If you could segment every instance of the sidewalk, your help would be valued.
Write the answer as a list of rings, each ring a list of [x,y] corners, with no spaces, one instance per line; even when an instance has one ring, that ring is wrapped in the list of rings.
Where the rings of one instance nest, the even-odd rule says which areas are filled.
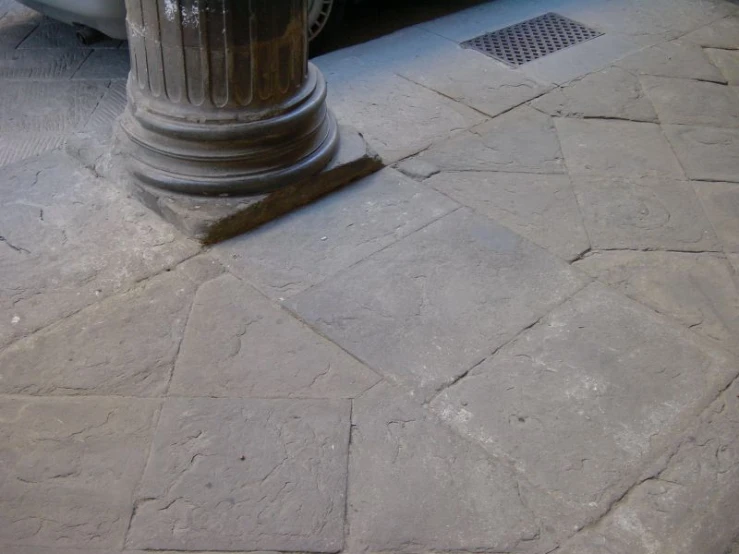
[[[67,153],[80,133],[104,138],[125,103],[126,49],[117,41],[81,48],[68,30],[8,0],[0,0],[0,551],[4,554],[139,554],[146,551],[376,553],[738,554],[739,546],[739,3],[717,0],[498,0],[315,59],[330,83],[329,102],[341,123],[358,128],[389,166],[378,173],[254,232],[205,250],[190,241]],[[458,45],[459,41],[552,11],[603,31],[603,36],[513,69]]]

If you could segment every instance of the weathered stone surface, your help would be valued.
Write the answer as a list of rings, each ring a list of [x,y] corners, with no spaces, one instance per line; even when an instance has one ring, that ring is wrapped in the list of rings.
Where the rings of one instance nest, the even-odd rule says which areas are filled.
[[[729,85],[735,86],[739,86],[739,50],[706,49],[705,52],[713,63],[719,68],[726,79]],[[739,38],[736,38],[737,48],[739,48]]]
[[[413,179],[420,180],[426,179],[440,172],[439,169],[432,164],[416,157],[413,158],[409,158],[400,162],[395,166],[398,171]]]
[[[657,121],[657,117],[651,104],[644,94],[638,79],[628,72],[616,67],[611,67],[601,72],[595,73],[556,89],[533,102],[532,106],[551,115],[570,117],[619,119],[652,122]]]
[[[61,50],[43,50],[12,50],[0,52],[0,79],[66,79],[72,76],[89,54],[88,50],[77,49]],[[10,83],[3,83],[3,88],[9,87]],[[39,82],[33,84],[39,87]],[[6,94],[3,89],[3,96]]]
[[[652,176],[682,178],[682,171],[658,125],[643,123],[620,121],[579,120],[558,118],[555,122],[568,168],[572,174],[598,175],[611,174],[632,177],[645,177]]]
[[[589,248],[589,242],[569,178],[565,175],[546,175],[480,172],[446,172],[429,179],[426,183],[480,213],[504,225],[553,253],[567,260],[572,260]]]
[[[329,280],[290,299],[287,304],[306,321],[375,369],[408,383],[423,396],[452,381],[528,325],[583,286],[582,278],[557,259],[505,228],[465,208],[441,219]]]
[[[701,125],[721,127],[739,127],[739,89],[724,85],[702,81],[645,76],[641,78],[645,91],[655,106],[661,122],[665,123],[689,125]]]
[[[2,167],[53,150],[62,148],[66,142],[66,135],[61,133],[39,132],[33,132],[29,133],[0,133],[0,167]]]
[[[128,292],[100,302],[61,322],[13,344],[0,353],[0,392],[16,394],[57,394],[68,395],[83,394],[135,396],[162,396],[166,391],[198,283],[179,267],[175,271],[158,276]]]
[[[739,283],[739,258],[739,254],[728,254],[729,261],[731,262],[735,270],[735,274],[737,277],[737,283]],[[739,284],[737,285],[739,288]]]
[[[736,516],[739,505],[739,467],[736,462],[739,457],[739,443],[737,431],[739,424],[739,387],[736,381],[701,416],[699,421],[681,441],[668,462],[657,469],[645,481],[633,488],[601,522],[577,535],[557,551],[563,554],[592,554],[602,552],[612,554],[659,554],[734,553],[739,543],[735,538],[739,532],[739,520]]]
[[[739,16],[735,15],[731,15],[692,32],[684,36],[683,39],[708,48],[731,49],[739,49],[739,41],[736,36],[739,36]]]
[[[127,78],[130,68],[130,56],[127,48],[118,50],[110,49],[98,50],[96,49],[84,62],[75,73],[73,79],[103,79],[124,80]]]
[[[41,18],[40,14],[24,7],[16,10],[14,6],[22,6],[13,0],[14,5],[12,10],[9,5],[5,10],[0,11],[0,50],[6,51],[14,49],[37,27]]]
[[[446,139],[453,133],[467,129],[483,121],[486,117],[464,105],[387,71],[362,62],[355,58],[348,58],[336,63],[320,65],[329,84],[328,103],[340,122],[357,128],[387,164],[414,154],[433,143]]]
[[[359,395],[378,381],[379,377],[353,358],[271,303],[248,285],[228,274],[203,285],[196,296],[169,393],[180,396],[296,397],[347,398]]]
[[[283,299],[293,295],[352,265],[458,207],[455,202],[408,179],[392,169],[385,169],[377,174],[367,177],[351,186],[312,205],[245,235],[213,247],[213,252],[235,273],[249,280],[271,297]]]
[[[352,417],[353,429],[350,464],[349,509],[350,548],[356,551],[389,552],[461,551],[510,552],[536,551],[544,549],[544,540],[534,515],[523,502],[516,477],[508,468],[488,457],[482,449],[454,434],[414,404],[411,397],[405,397],[386,385],[380,385],[354,403]]]
[[[718,69],[712,64],[700,47],[690,42],[678,40],[656,45],[634,54],[618,62],[617,65],[637,75],[648,75],[700,80],[721,83],[725,83],[726,79]]]
[[[347,401],[202,399],[168,399],[163,408],[149,459],[138,494],[127,542],[129,548],[192,550],[254,550],[320,552],[338,552],[343,546],[347,462],[351,404]]]
[[[83,130],[87,132],[94,132],[99,133],[101,137],[107,138],[111,136],[115,119],[123,113],[126,105],[126,81],[113,81],[101,100],[95,108],[85,125]]]
[[[43,82],[13,81],[4,81],[2,85],[2,93],[0,97],[0,133],[35,132],[49,131],[58,133],[76,131],[85,123],[106,91],[108,84],[100,82],[61,82],[47,81]]]
[[[95,178],[62,152],[44,154],[32,161],[5,167],[0,172],[0,219],[2,223],[0,249],[0,265],[3,275],[0,299],[0,346],[32,332],[117,292],[124,291],[137,282],[174,265],[197,252],[197,245],[184,239],[164,223],[110,185]]]
[[[81,49],[85,47],[78,40],[73,26],[50,19],[46,18],[42,22],[21,44],[18,48],[25,49],[39,48],[42,49]],[[93,46],[96,50],[101,49],[118,49],[123,41],[108,38],[103,36],[102,40],[95,42]]]
[[[694,331],[730,350],[739,351],[739,293],[733,281],[732,269],[722,256],[715,254],[699,254],[668,252],[625,252],[597,252],[576,263],[577,267],[656,311],[674,318]]]
[[[101,398],[89,399],[56,399],[4,398],[0,410],[0,462],[4,469],[0,487],[0,550],[7,552],[8,545],[33,547],[70,548],[100,548],[107,552],[118,551],[122,546],[132,507],[134,489],[144,467],[159,403],[153,400]]]
[[[697,183],[696,192],[700,198],[707,215],[726,250],[733,252],[739,252],[739,185],[730,183]]]
[[[710,223],[701,209],[700,204],[690,183],[673,179],[577,176],[573,181],[590,240],[595,249],[642,249],[702,251],[709,250],[722,250]]]
[[[431,164],[442,170],[481,171],[498,171],[532,173],[564,173],[564,167],[561,153],[555,130],[550,117],[525,105],[502,115],[453,139],[436,145],[421,153],[417,159]]]
[[[431,407],[458,431],[475,440],[495,456],[509,459],[533,484],[549,491],[566,505],[556,515],[557,524],[576,529],[593,521],[635,483],[646,465],[663,454],[681,430],[737,375],[736,359],[716,349],[708,348],[704,342],[688,331],[672,325],[669,320],[595,283],[553,312],[539,324],[481,364],[434,400]]]
[[[739,182],[739,129],[726,129],[706,127],[675,125],[664,125],[664,130],[687,174],[691,179],[700,180]]]

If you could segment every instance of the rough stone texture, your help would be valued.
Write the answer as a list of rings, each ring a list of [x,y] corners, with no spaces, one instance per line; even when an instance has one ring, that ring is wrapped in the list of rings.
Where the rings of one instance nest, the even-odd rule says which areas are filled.
[[[446,172],[429,179],[426,183],[478,212],[491,218],[566,260],[572,260],[588,249],[590,245],[580,214],[569,178],[565,175],[545,175],[478,172]]]
[[[440,172],[439,169],[434,165],[416,157],[414,158],[409,158],[398,163],[395,167],[396,169],[405,175],[413,179],[420,180],[424,180]]]
[[[715,49],[706,49],[705,52],[713,63],[719,68],[726,79],[729,85],[735,86],[739,86],[739,51]],[[736,39],[737,47],[739,49],[739,38]]]
[[[129,288],[135,283],[174,265],[197,252],[197,245],[184,239],[146,210],[108,184],[95,178],[62,152],[54,152],[19,165],[7,166],[0,171],[0,237],[0,264],[3,276],[0,300],[0,346],[15,338],[19,338],[115,293]]]
[[[727,255],[735,270],[735,276],[737,276],[737,283],[739,283],[739,254],[729,254]],[[739,287],[739,284],[736,285]]]
[[[421,153],[417,159],[433,165],[442,170],[479,171],[498,171],[532,173],[564,173],[564,167],[561,153],[555,130],[550,117],[527,106],[506,113],[451,140],[436,145]]]
[[[112,133],[113,125],[116,118],[122,114],[125,108],[127,100],[126,95],[126,81],[113,81],[101,100],[95,108],[83,129],[86,132],[94,132],[99,134],[101,141],[106,141]]]
[[[71,77],[89,55],[89,51],[80,49],[58,50],[43,50],[13,50],[0,52],[0,79],[65,79]],[[9,83],[3,83],[3,88],[8,87]],[[58,87],[61,83],[55,83]]]
[[[598,517],[636,481],[646,464],[657,459],[673,442],[675,433],[681,430],[737,375],[736,359],[707,346],[690,332],[674,326],[666,319],[595,283],[553,312],[538,325],[474,369],[433,401],[432,408],[458,431],[475,440],[495,456],[509,459],[535,485],[549,491],[564,504],[555,519],[576,529]]]
[[[601,522],[581,533],[556,552],[564,554],[592,554],[597,553],[622,554],[732,554],[737,552],[739,527],[739,520],[736,516],[739,493],[739,465],[735,462],[739,456],[739,443],[737,432],[739,424],[739,386],[737,382],[724,392],[700,418],[699,422],[682,439],[667,463],[660,467],[629,492]]]
[[[258,550],[320,552],[338,552],[343,546],[346,480],[350,419],[349,401],[202,399],[169,399],[164,405],[146,469],[138,494],[127,542],[129,548],[193,550]]]
[[[158,401],[130,398],[56,399],[4,398],[0,409],[0,463],[5,470],[0,485],[0,550],[7,552],[5,545],[63,548],[100,548],[110,553],[121,548],[130,517],[134,488],[144,468],[158,405]]]
[[[36,28],[41,18],[39,14],[29,9],[25,9],[20,13],[0,13],[0,50],[5,51],[11,50],[15,48]]]
[[[96,304],[61,322],[13,344],[0,353],[0,393],[46,395],[107,394],[129,396],[160,396],[166,392],[197,285],[197,283],[179,266],[175,271],[155,277],[131,291]]]
[[[697,183],[696,191],[702,202],[705,212],[710,220],[726,250],[733,252],[739,252],[739,185],[730,183]]]
[[[121,153],[114,138],[112,147],[99,156],[95,146],[99,133],[93,133],[82,142],[88,143],[76,146],[74,155],[87,164],[90,150],[93,154],[95,171],[129,192],[147,207],[180,230],[184,234],[204,244],[212,244],[242,234],[382,168],[382,163],[376,153],[369,148],[360,134],[352,128],[342,127],[339,150],[326,168],[316,175],[262,195],[237,197],[212,197],[185,195],[145,186],[133,180],[125,168],[126,155]]]
[[[716,342],[727,349],[739,352],[739,293],[733,281],[731,267],[722,256],[714,254],[699,254],[668,252],[625,252],[595,252],[577,263],[577,267],[640,302],[665,315],[672,317],[696,332]]]
[[[573,181],[588,233],[593,247],[597,249],[644,249],[701,251],[722,249],[712,228],[701,208],[690,182],[671,179],[577,176]]]
[[[658,126],[653,124],[621,121],[607,121],[566,119],[558,118],[555,122],[569,171],[573,174],[598,175],[611,174],[632,177],[659,176],[665,178],[682,178],[682,172],[680,166]]]
[[[0,167],[2,167],[52,150],[61,149],[65,144],[67,139],[66,135],[59,133],[31,132],[32,133],[9,133],[0,133]]]
[[[528,325],[583,286],[582,278],[550,255],[503,227],[465,208],[445,217],[382,251],[332,279],[292,298],[287,304],[306,321],[375,369],[410,384],[423,396],[452,381]]]
[[[644,95],[638,79],[630,73],[613,66],[601,72],[595,73],[561,87],[532,102],[532,106],[553,116],[618,119],[652,122],[657,122],[657,117],[651,103]]]
[[[295,397],[342,398],[357,396],[377,382],[380,378],[353,358],[271,303],[251,287],[232,276],[226,275],[203,285],[196,296],[174,375],[170,394],[181,396]]]
[[[701,81],[658,77],[641,77],[644,89],[656,108],[661,122],[665,123],[689,125],[701,125],[721,127],[739,127],[739,88]]]
[[[739,49],[737,37],[739,34],[739,16],[732,15],[694,31],[684,36],[683,39],[708,48],[731,49]]]
[[[349,512],[350,546],[354,551],[390,552],[467,551],[519,552],[543,548],[539,525],[521,497],[516,476],[501,463],[490,458],[477,446],[458,437],[415,405],[410,397],[404,397],[387,385],[380,385],[355,402],[352,414],[353,429],[350,466]],[[433,485],[429,486],[429,475],[433,476]]]
[[[634,54],[618,62],[617,65],[637,75],[647,75],[691,79],[698,79],[702,81],[710,81],[718,83],[725,83],[726,79],[722,74],[709,60],[701,48],[693,43],[678,40],[657,45]]]
[[[83,126],[106,91],[108,84],[99,82],[65,82],[3,81],[0,99],[0,133],[54,132],[58,133],[75,131]]]
[[[739,182],[739,129],[726,129],[706,127],[674,125],[665,125],[664,130],[688,176],[692,179],[699,180]]]
[[[386,169],[348,188],[246,235],[215,246],[213,251],[233,272],[251,281],[270,297],[284,299],[320,282],[339,271],[352,265],[457,208],[458,204],[439,194],[411,181],[392,169]]]
[[[95,50],[84,62],[75,73],[73,79],[108,79],[123,80],[127,79],[130,68],[130,58],[128,49],[116,50]]]
[[[85,48],[78,40],[73,26],[47,18],[45,18],[39,26],[20,44],[19,48],[24,49],[30,49],[34,48],[45,49],[81,49]],[[96,49],[118,49],[121,45],[123,41],[103,37],[103,39],[94,43],[93,47]]]
[[[385,162],[390,163],[416,153],[434,142],[445,139],[451,134],[471,127],[483,121],[486,117],[464,105],[444,97],[439,94],[396,75],[367,64],[356,58],[348,58],[338,63],[320,66],[329,84],[328,104],[343,124],[354,126],[362,133],[372,147],[379,152]]]

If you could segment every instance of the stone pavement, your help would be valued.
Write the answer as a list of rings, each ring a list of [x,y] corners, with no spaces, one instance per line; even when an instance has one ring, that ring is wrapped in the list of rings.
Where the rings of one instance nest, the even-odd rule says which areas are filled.
[[[80,132],[104,140],[125,99],[126,52],[117,41],[79,48],[69,30],[7,0],[0,2],[0,552],[4,554],[94,554],[144,551],[382,553],[737,554],[739,548],[739,4],[719,0],[497,0],[317,59],[330,82],[330,103],[342,122],[360,129],[390,167],[307,208],[209,250],[186,239],[108,182],[63,151]],[[551,10],[603,30],[604,36],[514,69],[456,45],[462,40]]]

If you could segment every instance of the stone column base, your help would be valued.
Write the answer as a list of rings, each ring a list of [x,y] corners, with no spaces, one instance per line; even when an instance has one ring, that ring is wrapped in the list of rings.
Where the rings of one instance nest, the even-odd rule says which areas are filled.
[[[311,202],[383,167],[381,159],[367,144],[359,132],[352,128],[339,126],[340,142],[338,151],[327,167],[318,174],[268,193],[252,196],[225,197],[184,195],[144,185],[132,178],[125,167],[127,154],[117,145],[121,143],[115,136],[109,145],[101,145],[99,136],[80,136],[68,144],[67,151],[102,177],[125,189],[149,208],[176,227],[187,236],[204,244],[212,244],[243,233]],[[116,124],[116,133],[121,132]]]

